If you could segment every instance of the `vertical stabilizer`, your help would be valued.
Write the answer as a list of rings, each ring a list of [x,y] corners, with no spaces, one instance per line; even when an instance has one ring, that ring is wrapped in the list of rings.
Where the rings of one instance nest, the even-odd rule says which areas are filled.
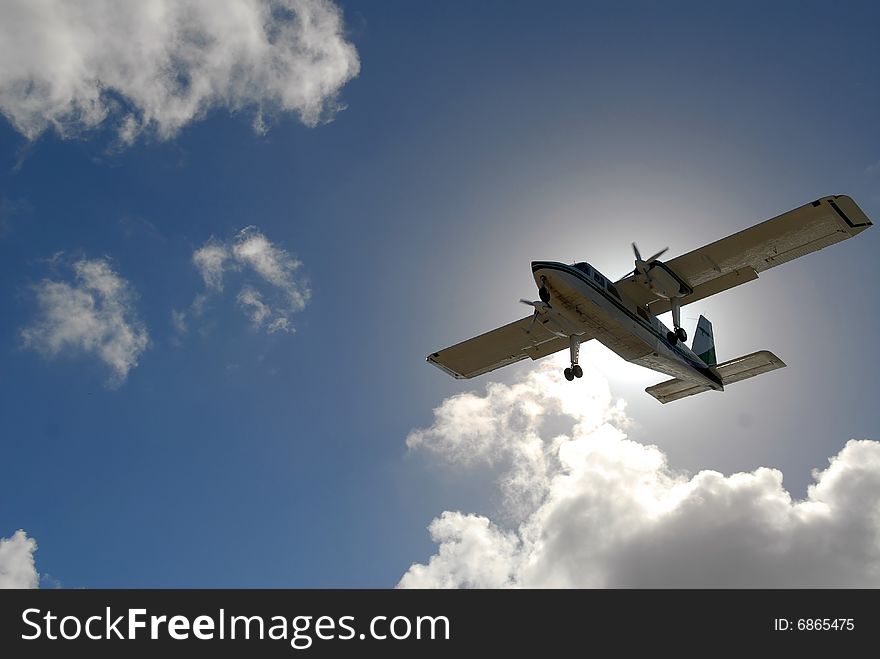
[[[717,363],[712,325],[710,321],[701,315],[699,319],[694,338],[692,347],[692,351],[698,356],[709,366],[715,366]]]

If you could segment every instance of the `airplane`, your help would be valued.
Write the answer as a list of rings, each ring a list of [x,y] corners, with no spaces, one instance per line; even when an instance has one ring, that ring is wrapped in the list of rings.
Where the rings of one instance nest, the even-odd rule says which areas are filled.
[[[690,349],[680,318],[681,307],[756,279],[759,273],[854,236],[871,227],[872,223],[850,196],[836,195],[822,198],[673,259],[660,261],[668,247],[644,259],[634,242],[635,267],[633,271],[614,283],[584,261],[569,265],[552,261],[532,261],[531,266],[540,300],[519,300],[534,308],[532,315],[429,355],[426,360],[457,379],[472,378],[530,357],[533,361],[568,348],[572,365],[563,371],[568,382],[584,375],[578,360],[580,344],[595,338],[625,360],[673,377],[645,390],[663,404],[710,390],[723,391],[727,385],[784,367],[785,363],[769,350],[762,350],[718,364],[716,358],[712,324],[701,314]],[[667,328],[656,316],[672,310],[673,329]]]

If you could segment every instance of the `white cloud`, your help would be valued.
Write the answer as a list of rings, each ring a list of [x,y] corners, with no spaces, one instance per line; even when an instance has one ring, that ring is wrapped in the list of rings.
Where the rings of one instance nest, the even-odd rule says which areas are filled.
[[[413,564],[401,580],[399,587],[410,588],[500,588],[516,586],[516,574],[521,552],[519,539],[515,532],[504,531],[484,516],[447,511],[430,523],[429,530],[432,538],[439,546],[438,553],[430,559],[428,565]]]
[[[239,273],[252,279],[252,283],[244,283],[235,300],[256,328],[265,328],[269,333],[296,331],[289,320],[291,315],[304,309],[311,295],[307,280],[299,274],[302,264],[283,249],[274,244],[253,225],[243,229],[230,241],[222,242],[212,238],[204,245],[194,251],[192,259],[205,284],[207,293],[198,294],[188,311],[172,311],[172,321],[179,335],[185,333],[188,326],[187,315],[197,317],[203,314],[209,292],[215,294],[223,291],[226,273]],[[259,290],[255,285],[260,285],[264,290]]]
[[[309,290],[295,281],[294,274],[302,265],[299,261],[291,257],[285,251],[273,246],[255,227],[251,226],[240,231],[234,242],[232,250],[235,257],[239,262],[250,267],[268,282],[283,290],[289,299],[291,311],[299,311],[304,308],[309,296]]]
[[[672,470],[657,446],[647,446],[625,439],[623,407],[593,375],[572,385],[559,377],[559,366],[550,359],[514,385],[489,384],[485,395],[464,394],[447,399],[436,410],[433,426],[409,434],[408,446],[429,450],[456,464],[491,464],[500,467],[511,521],[507,524],[478,515],[446,511],[428,527],[439,551],[425,564],[413,564],[399,583],[404,587],[880,587],[880,442],[852,439],[815,477],[804,501],[793,500],[782,484],[782,472],[767,468],[727,476],[708,470],[691,476]]]
[[[148,331],[138,317],[134,305],[134,295],[128,282],[115,273],[106,259],[87,260],[83,259],[73,264],[75,282],[44,280],[35,287],[40,314],[33,324],[20,331],[25,344],[52,358],[65,350],[92,353],[112,369],[111,386],[119,385],[124,381],[149,343]]]
[[[24,136],[33,139],[49,128],[66,137],[105,123],[112,125],[123,143],[130,143],[147,128],[165,140],[216,106],[252,112],[255,131],[264,131],[266,113],[295,112],[306,125],[314,125],[340,108],[335,99],[342,86],[359,73],[359,60],[354,46],[345,40],[341,12],[330,0],[141,0],[132,3],[113,0],[87,0],[72,3],[61,0],[9,0],[0,8],[0,110]]]
[[[278,317],[268,324],[267,331],[270,333],[281,331],[286,332],[292,332],[296,330],[291,325],[288,318],[284,317]]]
[[[0,538],[0,588],[4,589],[23,588],[37,588],[40,576],[36,570],[33,555],[37,548],[37,543],[22,530],[18,530],[10,538]]]
[[[261,327],[272,314],[270,307],[263,302],[259,292],[249,286],[245,286],[238,294],[236,300],[250,318],[255,327]]]
[[[171,311],[171,322],[176,334],[185,334],[188,329],[187,321],[185,312],[174,310]]]
[[[230,257],[230,254],[225,246],[212,240],[207,243],[193,253],[192,260],[199,271],[207,288],[214,290],[222,290],[223,286],[223,274],[224,266]]]

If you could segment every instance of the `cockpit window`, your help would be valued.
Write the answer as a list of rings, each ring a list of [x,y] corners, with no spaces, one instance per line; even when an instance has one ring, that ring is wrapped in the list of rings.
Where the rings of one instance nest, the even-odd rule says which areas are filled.
[[[593,275],[596,282],[600,284],[602,286],[604,286],[605,282],[605,280],[603,276],[597,272],[594,271]]]
[[[579,262],[574,265],[575,268],[581,271],[587,275],[591,275],[591,268],[587,263],[583,262]]]

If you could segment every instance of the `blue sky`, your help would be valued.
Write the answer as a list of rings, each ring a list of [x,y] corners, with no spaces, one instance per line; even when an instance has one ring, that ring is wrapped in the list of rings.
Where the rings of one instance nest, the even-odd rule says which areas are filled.
[[[458,392],[485,393],[486,382],[520,383],[537,365],[523,364],[468,382],[457,382],[423,362],[425,354],[524,315],[518,298],[534,296],[530,260],[589,261],[613,279],[632,269],[630,241],[650,253],[668,245],[674,256],[822,196],[850,194],[874,221],[880,216],[879,11],[873,3],[744,3],[724,8],[697,3],[341,3],[342,29],[322,36],[355,49],[359,70],[313,74],[332,83],[316,125],[302,106],[282,99],[262,80],[211,98],[163,135],[163,107],[127,142],[118,133],[122,116],[144,110],[129,88],[115,91],[116,107],[90,127],[82,116],[60,131],[13,118],[27,98],[11,65],[0,63],[0,387],[3,478],[0,482],[0,538],[22,529],[37,541],[36,570],[66,587],[291,587],[394,586],[413,563],[424,563],[438,550],[425,528],[444,510],[478,513],[513,527],[519,522],[505,507],[502,468],[496,463],[466,467],[404,443],[414,429],[433,426],[433,409]],[[880,322],[870,285],[878,238],[871,232],[762,275],[761,281],[684,309],[689,332],[701,312],[713,320],[720,360],[768,347],[790,367],[734,388],[661,407],[642,390],[663,378],[595,351],[592,378],[627,403],[625,432],[634,442],[657,445],[675,470],[733,472],[778,467],[793,498],[805,498],[813,469],[823,470],[849,439],[878,439],[877,388],[867,360]],[[148,331],[149,343],[120,383],[96,354],[66,347],[50,358],[22,338],[40,317],[39,289],[47,281],[75,283],[74,263],[104,261],[131,291],[126,312]],[[233,258],[221,292],[209,292],[192,255],[211,241],[232,248],[240,231],[250,225],[300,265],[294,276],[312,293],[304,308],[289,315],[295,332],[267,332],[242,313],[235,294],[250,284],[284,307],[286,292]],[[188,332],[174,330],[173,310],[189,311]],[[253,130],[257,101],[265,104],[265,133]],[[42,55],[34,45],[32,76],[40,79]],[[190,304],[207,292],[207,307],[193,315]]]

